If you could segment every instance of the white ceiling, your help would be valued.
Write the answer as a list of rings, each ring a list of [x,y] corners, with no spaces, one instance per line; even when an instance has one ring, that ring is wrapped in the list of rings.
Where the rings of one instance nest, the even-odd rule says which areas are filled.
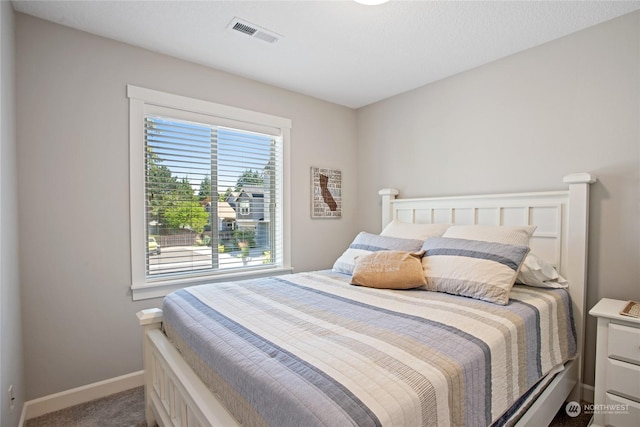
[[[13,0],[14,10],[64,25],[232,73],[350,107],[357,108],[541,44],[639,9],[640,1],[393,1],[379,6],[364,6],[349,0],[319,1],[300,0],[295,1],[45,1]],[[226,28],[235,16],[281,36],[278,42],[271,44]]]

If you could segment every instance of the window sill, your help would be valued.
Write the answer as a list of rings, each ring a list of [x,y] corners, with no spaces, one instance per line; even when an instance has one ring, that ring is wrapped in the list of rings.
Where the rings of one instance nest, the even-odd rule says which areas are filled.
[[[277,267],[269,269],[262,269],[250,272],[246,271],[233,273],[229,273],[203,277],[204,276],[195,277],[188,279],[172,279],[155,282],[151,282],[140,285],[133,285],[131,288],[133,301],[163,297],[176,290],[195,285],[209,283],[215,283],[233,280],[237,280],[250,279],[273,276],[292,273],[294,267]]]

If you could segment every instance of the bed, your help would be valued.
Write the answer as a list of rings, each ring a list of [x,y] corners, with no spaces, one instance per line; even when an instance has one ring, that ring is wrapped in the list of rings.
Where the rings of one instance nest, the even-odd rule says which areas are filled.
[[[382,235],[360,233],[330,270],[186,288],[166,296],[162,309],[144,310],[137,314],[144,331],[144,362],[147,423],[172,426],[299,425],[546,425],[565,401],[580,400],[585,306],[589,185],[596,180],[591,174],[573,174],[564,178],[569,190],[514,194],[408,199],[397,198],[397,190],[382,189]],[[438,255],[449,250],[445,270],[459,259],[450,255],[459,242],[466,241],[468,229],[528,229],[527,252],[514,254],[521,260],[533,254],[568,279],[568,287],[545,288],[517,284],[505,292],[499,285],[488,297],[467,283],[455,289],[391,289],[352,285],[364,253],[391,254],[395,243],[407,246],[411,236],[401,236],[408,225],[442,226],[443,233],[420,242],[421,262],[428,277],[440,267]],[[473,237],[468,244],[514,250],[522,246],[483,243]],[[502,260],[513,255],[500,252]],[[469,266],[469,275],[479,269]]]

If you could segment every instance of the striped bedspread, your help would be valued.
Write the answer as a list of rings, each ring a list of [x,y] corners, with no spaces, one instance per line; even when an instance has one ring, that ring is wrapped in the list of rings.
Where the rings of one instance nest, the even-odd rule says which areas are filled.
[[[576,349],[569,297],[566,291],[515,286],[509,304],[504,306],[468,298],[421,290],[381,290],[348,285],[350,276],[326,270],[261,279],[196,286],[177,291],[166,297],[163,306],[165,331],[197,373],[242,424],[254,426],[487,426],[497,419],[524,393],[547,373],[574,356]]]

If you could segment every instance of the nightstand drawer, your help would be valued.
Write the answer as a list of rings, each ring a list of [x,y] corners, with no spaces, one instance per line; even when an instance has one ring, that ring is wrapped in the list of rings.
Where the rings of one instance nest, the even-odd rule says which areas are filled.
[[[640,365],[640,329],[613,323],[609,323],[609,336],[608,353],[609,357],[634,363]]]
[[[605,425],[619,427],[638,427],[640,424],[640,404],[629,400],[608,394],[606,394],[605,408],[597,408],[605,413]]]
[[[640,403],[640,366],[634,364],[608,359],[607,361],[606,392],[616,394]]]

